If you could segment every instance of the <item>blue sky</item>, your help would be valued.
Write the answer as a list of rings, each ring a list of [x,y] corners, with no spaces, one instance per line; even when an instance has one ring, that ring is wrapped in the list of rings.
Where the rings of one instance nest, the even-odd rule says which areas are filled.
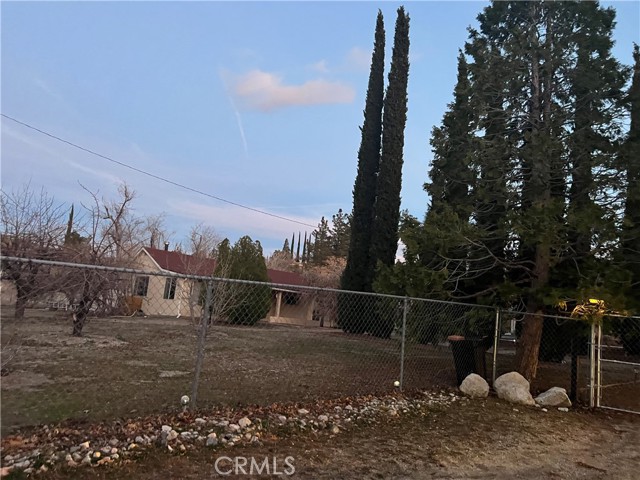
[[[223,198],[313,225],[341,208],[350,211],[376,14],[380,8],[385,17],[389,61],[397,2],[69,2],[2,2],[1,112],[117,160]],[[262,242],[268,254],[294,232],[312,228],[257,214],[154,180],[58,142],[2,118],[2,189],[9,189],[30,180],[33,186],[43,185],[62,203],[89,201],[78,182],[108,198],[114,196],[119,182],[126,181],[139,194],[134,207],[139,215],[165,212],[174,242],[182,240],[191,225],[202,221],[233,240],[246,233]],[[411,18],[411,40],[408,119],[405,137],[402,206],[421,218],[429,200],[422,189],[432,157],[428,142],[432,127],[438,124],[452,95],[456,72],[456,55],[477,15],[488,2],[405,2]],[[618,9],[615,55],[625,64],[631,64],[632,42],[640,42],[640,2],[603,2]]]

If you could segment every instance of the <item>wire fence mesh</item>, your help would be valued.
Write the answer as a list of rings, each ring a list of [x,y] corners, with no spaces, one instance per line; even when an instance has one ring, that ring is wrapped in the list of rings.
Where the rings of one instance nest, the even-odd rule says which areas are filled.
[[[536,378],[532,381],[531,390],[534,395],[555,387],[564,388],[572,401],[589,403],[590,387],[590,324],[584,319],[547,315],[541,317],[542,326]],[[534,315],[521,312],[512,312],[504,310],[500,312],[500,335],[496,354],[495,368],[497,376],[517,369],[517,343],[522,331],[524,322],[533,320]]]
[[[632,317],[610,316],[604,318],[601,327],[598,332],[598,359],[599,372],[598,406],[640,413],[640,317]]]
[[[69,419],[102,419],[154,413],[182,408],[179,399],[186,394],[196,406],[300,402],[351,395],[386,393],[400,387],[406,390],[432,389],[457,386],[469,373],[476,372],[491,382],[492,377],[515,369],[516,345],[525,315],[476,305],[314,288],[309,286],[254,282],[147,270],[101,267],[2,257],[2,429]],[[565,318],[549,317],[544,320],[538,374],[531,388],[535,393],[556,385],[575,392],[578,400],[587,401],[589,385],[589,328],[587,322]],[[603,366],[602,402],[637,410],[638,367],[612,363]],[[612,323],[603,348],[602,359],[615,360],[635,344],[638,321]],[[28,289],[20,285],[27,278]],[[16,270],[26,277],[19,280]]]

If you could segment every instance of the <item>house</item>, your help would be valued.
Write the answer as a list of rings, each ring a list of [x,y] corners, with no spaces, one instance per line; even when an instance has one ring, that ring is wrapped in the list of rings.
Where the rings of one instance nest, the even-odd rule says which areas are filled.
[[[189,275],[198,276],[212,276],[216,265],[215,259],[201,258],[175,251],[170,251],[167,244],[163,250],[144,246],[136,257],[136,268],[149,272],[159,272],[161,275],[137,275],[134,281],[132,296],[129,300],[131,310],[141,310],[147,315],[190,317],[197,317],[201,316],[202,281],[181,277]],[[277,286],[272,287],[272,298],[271,307],[266,320],[271,323],[277,323],[316,326],[320,323],[314,319],[314,309],[315,299],[312,294],[305,293],[293,287],[304,285],[303,277],[299,273],[268,269],[270,283],[284,285],[292,287]]]

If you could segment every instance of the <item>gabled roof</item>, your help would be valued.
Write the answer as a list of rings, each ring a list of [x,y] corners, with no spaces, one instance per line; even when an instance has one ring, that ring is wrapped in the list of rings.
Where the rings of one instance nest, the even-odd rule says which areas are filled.
[[[181,274],[209,276],[213,274],[216,264],[215,259],[207,258],[199,258],[179,252],[147,247],[143,248],[161,269],[171,272]]]
[[[215,259],[209,258],[199,258],[179,252],[153,248],[149,247],[143,247],[143,249],[161,269],[169,272],[181,274],[191,275],[212,276],[215,269],[216,263]],[[299,273],[271,269],[267,269],[267,274],[271,283],[301,286],[305,284],[303,278]]]

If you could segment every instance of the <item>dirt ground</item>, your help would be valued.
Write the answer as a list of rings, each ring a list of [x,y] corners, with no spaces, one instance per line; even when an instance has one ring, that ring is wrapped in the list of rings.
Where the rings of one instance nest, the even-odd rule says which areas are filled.
[[[82,338],[70,337],[70,319],[63,313],[28,309],[26,318],[19,323],[11,322],[11,311],[2,309],[2,360],[13,354],[6,375],[2,377],[2,432],[7,434],[12,428],[72,418],[91,421],[175,410],[182,395],[191,393],[196,355],[195,328],[186,319],[133,317],[90,319]],[[394,338],[386,340],[366,336],[348,335],[337,329],[264,324],[253,327],[213,325],[208,336],[198,396],[200,406],[251,404],[267,405],[274,402],[307,401],[351,395],[389,392],[400,375],[400,341]],[[455,386],[456,377],[451,351],[447,345],[407,345],[405,349],[404,384],[407,390]],[[612,377],[604,370],[605,379],[614,379],[617,386],[605,391],[604,399],[612,406],[640,409],[640,377]],[[537,382],[532,387],[533,393],[553,386],[569,387],[569,364],[541,364]],[[512,369],[513,352],[504,347],[498,354],[499,373]],[[585,399],[588,368],[583,357],[580,372],[580,397]],[[619,371],[631,372],[628,366],[614,366]],[[491,355],[489,351],[486,362],[490,370]]]
[[[214,451],[203,448],[183,456],[170,455],[166,451],[154,450],[135,462],[119,467],[105,468],[63,469],[38,476],[47,479],[77,478],[82,479],[193,479],[218,478],[213,465],[218,457],[253,457],[260,460],[266,456],[279,458],[280,466],[287,455],[294,458],[295,474],[290,478],[329,479],[357,478],[368,479],[451,479],[458,478],[489,479],[637,479],[640,468],[640,417],[625,414],[582,411],[561,412],[554,410],[545,413],[540,409],[515,406],[490,398],[483,401],[459,402],[448,407],[428,411],[426,415],[402,416],[388,419],[373,425],[358,426],[337,435],[299,433],[257,446],[240,446]],[[279,479],[285,475],[271,475]]]

